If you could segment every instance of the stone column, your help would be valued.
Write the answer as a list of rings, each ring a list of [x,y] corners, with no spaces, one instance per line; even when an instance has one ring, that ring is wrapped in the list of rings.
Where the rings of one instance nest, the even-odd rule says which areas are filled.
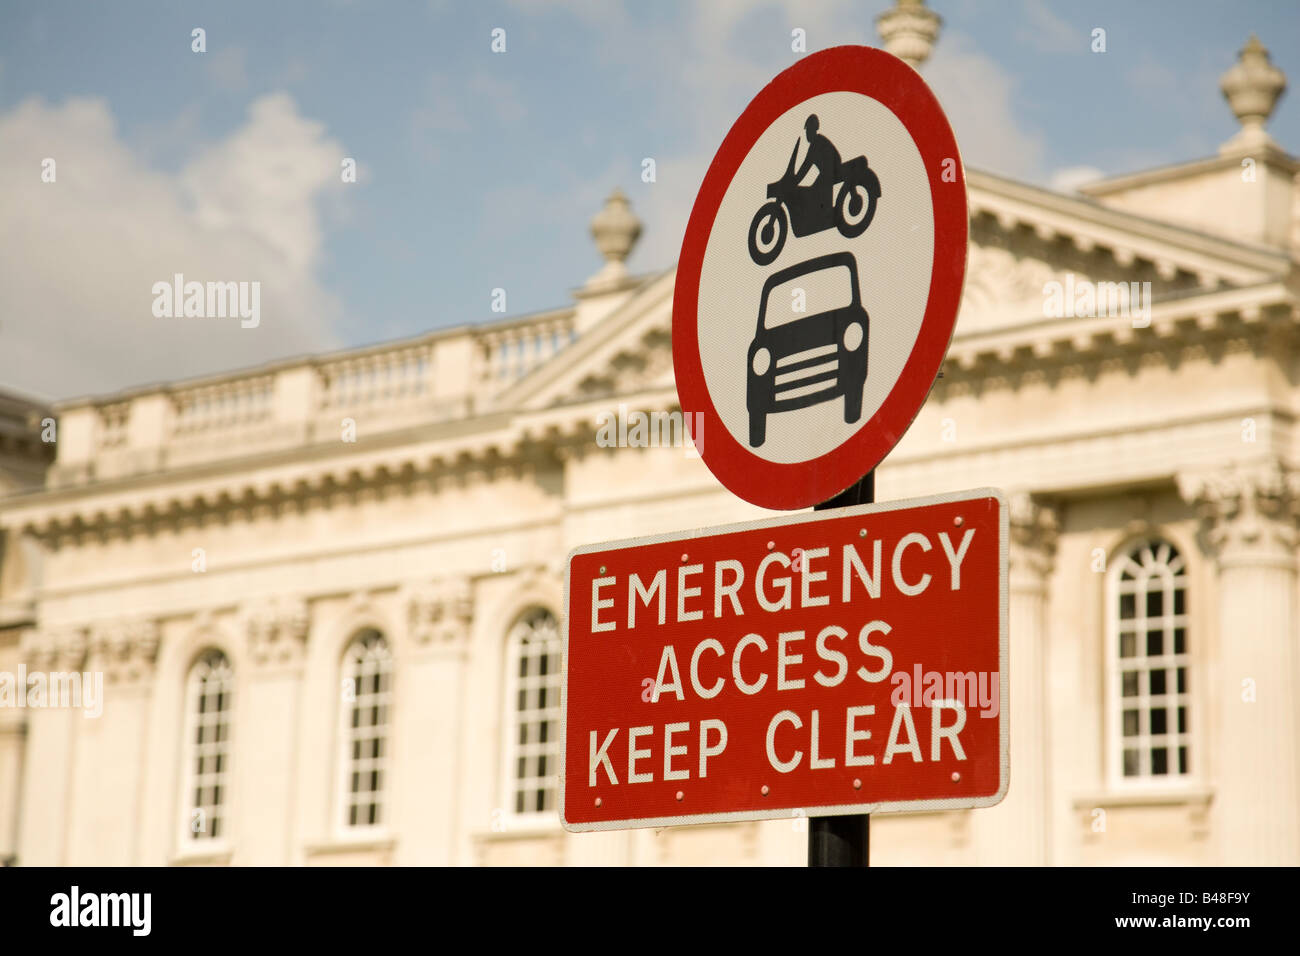
[[[83,707],[75,722],[69,820],[69,842],[65,857],[68,865],[121,866],[138,864],[141,818],[142,780],[145,776],[154,672],[161,634],[158,620],[132,616],[94,625],[89,631],[88,652],[83,675],[83,696],[94,708]],[[89,687],[103,699],[91,701]]]
[[[305,602],[295,598],[280,598],[254,605],[244,611],[252,670],[248,680],[238,680],[234,705],[237,722],[232,734],[234,753],[232,768],[237,775],[232,836],[237,850],[232,862],[241,865],[288,865],[300,836],[295,798],[299,743],[297,736],[309,612]]]
[[[1055,509],[1026,493],[1010,496],[1009,613],[1010,662],[1010,785],[1006,798],[996,807],[975,811],[973,826],[978,864],[1015,865],[1045,865],[1048,861],[1048,788],[1046,679],[1046,650],[1048,639],[1048,579],[1053,566],[1058,521]]]
[[[395,736],[397,763],[403,775],[394,782],[401,789],[395,794],[394,819],[400,822],[400,840],[396,846],[396,862],[400,865],[452,865],[455,859],[460,782],[464,764],[463,747],[467,745],[465,702],[466,671],[474,609],[473,585],[467,576],[455,576],[405,587],[399,601],[406,620],[407,631]]]
[[[27,723],[24,775],[22,779],[18,833],[18,857],[21,864],[31,866],[68,865],[69,809],[76,758],[76,731],[82,716],[73,709],[46,706],[25,711]],[[50,674],[79,671],[86,658],[87,643],[85,630],[80,627],[51,631],[28,631],[21,646],[21,654],[29,677],[38,671],[47,681]]]
[[[1199,762],[1213,788],[1213,828],[1218,847],[1217,863],[1237,865],[1294,865],[1300,861],[1300,748],[1296,642],[1297,532],[1296,513],[1300,498],[1300,476],[1275,460],[1178,477],[1182,497],[1196,507],[1202,523],[1201,544],[1214,559],[1217,579],[1217,632],[1202,639],[1213,642],[1211,654],[1204,657],[1201,700],[1208,706],[1209,718],[1203,738],[1211,750]]]

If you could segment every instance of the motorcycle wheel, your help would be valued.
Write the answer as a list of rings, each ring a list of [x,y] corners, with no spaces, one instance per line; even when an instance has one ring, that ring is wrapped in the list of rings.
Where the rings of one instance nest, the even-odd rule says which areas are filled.
[[[784,244],[788,230],[788,219],[784,208],[779,201],[771,200],[759,208],[752,221],[748,236],[748,248],[751,258],[757,265],[764,266],[771,264],[778,256]]]
[[[874,216],[878,195],[868,184],[853,182],[845,182],[841,188],[835,204],[836,221],[837,227],[841,234],[847,238],[855,238],[865,231]]]

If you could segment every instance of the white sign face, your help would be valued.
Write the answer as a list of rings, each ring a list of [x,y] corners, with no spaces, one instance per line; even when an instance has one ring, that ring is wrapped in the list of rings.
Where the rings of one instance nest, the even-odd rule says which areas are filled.
[[[871,419],[884,401],[910,355],[922,325],[933,264],[934,222],[929,181],[919,150],[902,122],[884,105],[862,94],[842,91],[819,95],[786,112],[763,133],[742,163],[720,207],[704,256],[700,285],[699,340],[704,377],[720,417],[730,434],[760,457],[778,463],[803,462],[831,452]],[[826,394],[826,401],[766,414],[764,442],[756,446],[750,440],[750,411],[747,407],[750,345],[766,331],[782,326],[793,333],[801,322],[852,306],[853,283],[866,318],[862,344],[853,354],[809,335],[807,351],[821,346],[826,361],[794,372],[785,381],[780,370],[787,356],[775,356],[774,398],[801,399],[799,379],[836,370],[833,363],[858,358],[866,362],[861,397],[838,394],[833,380],[802,386],[805,395]],[[748,236],[761,206],[768,202],[768,187],[786,175],[793,150],[796,173],[810,150],[805,124],[812,115],[818,119],[814,140],[823,136],[838,153],[841,166],[863,156],[878,179],[881,193],[867,228],[854,239],[844,236],[835,221],[836,206],[810,203],[818,186],[789,185],[794,209],[786,209],[785,240],[771,265],[756,264],[748,249]],[[848,252],[853,266],[815,266],[824,256]],[[807,271],[769,287],[768,281],[788,269],[812,264]],[[857,416],[846,422],[845,405],[861,401]],[[845,186],[834,182],[834,198]],[[804,182],[817,179],[810,169]]]
[[[701,456],[717,478],[735,494],[764,507],[794,509],[829,500],[873,469],[909,427],[938,375],[955,323],[964,278],[968,229],[964,173],[950,126],[933,94],[913,68],[878,48],[845,46],[824,50],[801,59],[762,89],[726,135],[700,188],[684,237],[673,301],[674,370],[681,408],[709,434]]]

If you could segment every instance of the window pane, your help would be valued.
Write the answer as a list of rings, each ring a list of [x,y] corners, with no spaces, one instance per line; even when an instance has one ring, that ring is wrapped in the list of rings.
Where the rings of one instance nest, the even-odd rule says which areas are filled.
[[[1106,666],[1120,670],[1118,686],[1112,684],[1107,706],[1115,709],[1106,724],[1112,737],[1108,744],[1110,766],[1124,777],[1157,777],[1184,772],[1188,759],[1187,731],[1190,706],[1186,699],[1189,677],[1186,659],[1189,638],[1186,625],[1187,603],[1187,564],[1176,548],[1166,541],[1157,539],[1139,543],[1117,558],[1115,573],[1106,582],[1107,628],[1114,628],[1120,638],[1110,651],[1113,656]],[[1184,666],[1166,666],[1176,654]]]
[[[1150,693],[1153,695],[1161,695],[1165,693],[1166,689],[1166,672],[1162,669],[1150,671]]]
[[[1150,711],[1150,733],[1153,735],[1161,735],[1167,733],[1167,711],[1163,708],[1157,708]]]
[[[228,791],[226,776],[229,769],[230,716],[233,698],[233,673],[226,655],[216,650],[209,650],[196,659],[187,679],[185,719],[189,725],[182,732],[187,748],[183,763],[187,777],[184,791],[190,802],[181,808],[183,831],[187,840],[213,840],[223,833],[222,810]]]
[[[341,750],[347,763],[346,790],[340,797],[343,826],[362,828],[377,826],[383,821],[384,794],[386,783],[385,759],[388,751],[389,697],[392,685],[392,658],[389,646],[383,634],[377,630],[370,628],[357,632],[344,654],[344,673],[347,684],[355,689],[355,700],[348,703]]]
[[[1123,751],[1123,770],[1124,776],[1137,776],[1139,773],[1139,750],[1128,748]]]
[[[555,806],[555,783],[550,779],[559,760],[557,733],[544,714],[560,701],[561,667],[561,639],[557,619],[549,612],[536,607],[520,617],[507,635],[506,698],[508,702],[505,765],[509,770],[507,806],[513,805],[515,813],[529,814],[547,811]]]
[[[1164,775],[1168,773],[1168,753],[1167,748],[1160,747],[1152,749],[1151,753],[1152,775]]]

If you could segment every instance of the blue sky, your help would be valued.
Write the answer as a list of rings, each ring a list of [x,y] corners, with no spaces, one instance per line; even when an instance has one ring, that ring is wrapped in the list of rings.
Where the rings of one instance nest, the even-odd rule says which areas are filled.
[[[681,3],[481,2],[10,2],[0,7],[0,225],[8,238],[0,271],[0,385],[53,399],[247,365],[293,354],[368,343],[491,318],[491,289],[504,287],[511,316],[559,306],[601,263],[586,229],[605,194],[620,185],[646,227],[629,267],[647,273],[673,264],[694,193],[717,145],[754,92],[792,62],[790,30],[806,29],[810,51],[845,43],[878,43],[873,22],[886,0]],[[1012,0],[931,0],[945,22],[933,60],[922,69],[950,113],[968,165],[1046,185],[1069,181],[1068,169],[1116,173],[1212,154],[1237,128],[1217,83],[1253,30],[1294,84],[1300,82],[1300,5],[1249,0],[1230,3]],[[256,279],[264,275],[286,320],[257,331],[178,333],[149,324],[144,286],[187,267],[198,278]],[[1285,148],[1300,152],[1300,109],[1286,96],[1268,129]],[[59,159],[59,194],[35,184],[41,158]],[[340,183],[338,160],[356,158],[360,182]],[[1107,29],[1107,52],[1089,51],[1094,27]],[[193,27],[205,28],[207,53],[191,52]],[[657,182],[640,181],[645,157],[657,160]],[[491,52],[491,30],[506,30],[506,53]]]

